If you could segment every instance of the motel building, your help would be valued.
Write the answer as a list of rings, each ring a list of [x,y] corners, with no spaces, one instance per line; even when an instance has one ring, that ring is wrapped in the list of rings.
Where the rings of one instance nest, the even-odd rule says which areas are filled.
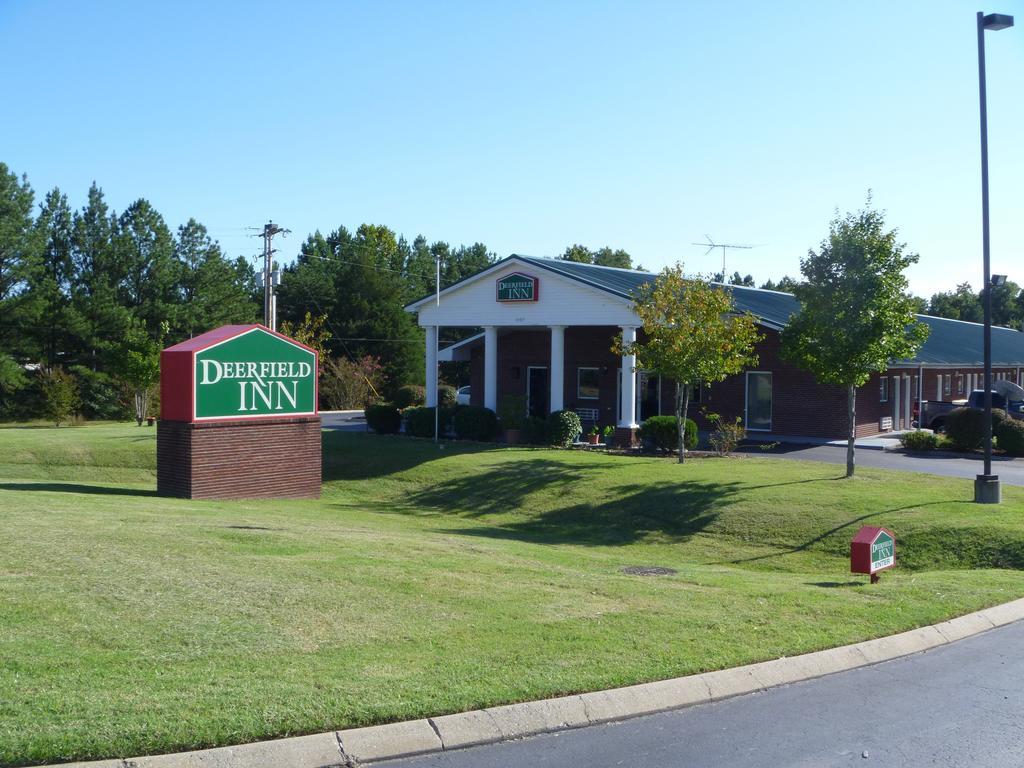
[[[504,396],[525,396],[528,415],[543,417],[562,408],[578,412],[585,427],[614,425],[619,444],[634,444],[637,426],[649,416],[674,413],[675,383],[635,367],[634,356],[617,356],[610,351],[615,337],[629,343],[643,333],[631,299],[639,287],[657,276],[648,272],[513,255],[443,290],[407,306],[426,332],[427,405],[437,405],[437,361],[470,361],[471,403],[497,411]],[[764,337],[757,346],[758,364],[740,374],[693,392],[688,415],[704,430],[708,426],[701,413],[704,409],[730,419],[740,416],[750,436],[768,439],[841,439],[847,437],[846,393],[843,387],[818,384],[808,372],[784,362],[780,356],[780,331],[800,306],[792,294],[731,285],[736,310],[754,314]],[[920,315],[931,329],[929,338],[913,359],[895,361],[883,375],[876,374],[856,395],[857,436],[909,429],[919,400],[956,400],[983,386],[982,325]],[[994,378],[1022,383],[1024,333],[995,326],[992,345]],[[455,345],[437,351],[438,327],[483,329]]]

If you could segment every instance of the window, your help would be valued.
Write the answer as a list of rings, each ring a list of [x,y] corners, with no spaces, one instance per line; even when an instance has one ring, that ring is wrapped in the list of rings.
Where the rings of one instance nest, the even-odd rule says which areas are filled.
[[[879,402],[882,403],[888,402],[888,378],[882,375],[879,380]]]
[[[704,403],[705,395],[705,384],[701,383],[691,386],[690,403],[699,405]]]
[[[580,367],[577,371],[578,380],[577,383],[577,397],[580,399],[588,399],[593,400],[599,398],[600,381],[599,368],[593,367]]]
[[[965,377],[961,374],[957,374],[957,388],[958,394],[962,395],[965,394]]]
[[[951,395],[952,383],[952,375],[948,375],[942,376],[943,384],[943,395],[947,397]]]

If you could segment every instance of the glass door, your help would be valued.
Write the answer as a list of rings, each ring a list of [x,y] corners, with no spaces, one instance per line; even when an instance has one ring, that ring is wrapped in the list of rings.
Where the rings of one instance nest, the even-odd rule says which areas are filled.
[[[752,431],[772,431],[772,374],[768,372],[746,372],[746,429]]]

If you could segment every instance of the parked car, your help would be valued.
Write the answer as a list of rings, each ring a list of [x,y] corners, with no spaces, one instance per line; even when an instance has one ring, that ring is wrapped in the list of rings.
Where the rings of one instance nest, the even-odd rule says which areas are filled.
[[[459,405],[470,405],[471,393],[471,388],[469,385],[458,388],[456,398],[456,403]]]
[[[938,432],[944,431],[946,417],[950,411],[958,407],[984,408],[984,390],[973,390],[966,400],[944,401],[924,401],[919,423],[923,427]],[[992,391],[992,408],[1005,410],[1013,418],[1024,420],[1024,399],[1016,399],[1008,398],[996,391]]]

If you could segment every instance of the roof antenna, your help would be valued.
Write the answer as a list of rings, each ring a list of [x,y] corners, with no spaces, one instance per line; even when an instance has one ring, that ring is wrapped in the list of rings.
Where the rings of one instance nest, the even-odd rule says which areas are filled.
[[[749,245],[715,243],[709,234],[705,234],[707,241],[706,243],[690,243],[695,246],[707,247],[706,255],[710,254],[715,248],[722,248],[722,254],[723,263],[722,272],[722,283],[727,283],[728,281],[726,270],[726,249],[751,249],[757,246]]]

